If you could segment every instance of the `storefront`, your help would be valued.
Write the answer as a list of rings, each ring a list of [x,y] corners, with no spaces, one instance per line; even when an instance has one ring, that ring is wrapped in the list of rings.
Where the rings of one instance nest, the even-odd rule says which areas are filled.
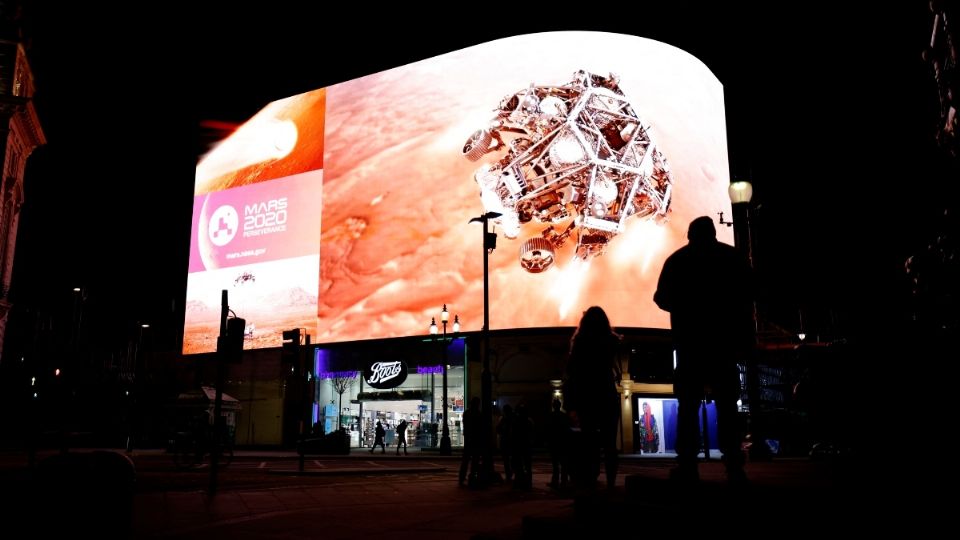
[[[440,341],[422,337],[320,345],[313,351],[314,367],[312,423],[326,434],[342,426],[350,435],[352,447],[372,447],[378,420],[384,428],[387,446],[397,447],[397,424],[407,421],[406,440],[409,448],[438,448],[443,423],[443,349]],[[621,393],[621,427],[617,443],[622,452],[664,457],[675,455],[675,402],[672,384],[672,348],[667,332],[646,330],[625,333],[622,361],[623,378],[617,388]],[[491,354],[493,426],[498,422],[505,404],[515,409],[522,403],[535,426],[534,446],[545,447],[552,399],[562,399],[563,365],[569,349],[570,329],[542,329],[537,332],[503,332],[491,335]],[[467,336],[450,341],[446,349],[447,366],[448,426],[452,447],[463,445],[462,417],[465,403],[480,395],[482,358],[480,342]],[[707,412],[712,450],[716,444],[714,412]],[[644,416],[644,402],[650,409],[650,416]]]
[[[373,445],[376,422],[380,421],[386,433],[386,446],[397,446],[397,425],[406,420],[405,438],[409,447],[429,448],[438,446],[443,421],[447,422],[453,447],[462,445],[462,416],[467,388],[465,344],[463,339],[453,339],[447,345],[447,418],[443,419],[443,354],[438,343],[425,342],[418,347],[400,347],[387,353],[369,354],[345,354],[339,349],[318,347],[315,353],[315,391],[313,423],[323,427],[324,432],[331,432],[341,426],[349,432],[352,447],[369,447]]]

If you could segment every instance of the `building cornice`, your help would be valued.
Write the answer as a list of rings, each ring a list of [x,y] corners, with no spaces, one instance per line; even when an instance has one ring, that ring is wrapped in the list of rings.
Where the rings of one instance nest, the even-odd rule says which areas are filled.
[[[24,158],[28,157],[36,147],[46,144],[47,140],[43,131],[35,108],[32,101],[33,100],[20,98],[6,98],[10,100],[15,99],[23,101],[22,105],[16,110],[12,116],[12,120],[18,124],[24,149]],[[0,104],[0,109],[4,106]]]

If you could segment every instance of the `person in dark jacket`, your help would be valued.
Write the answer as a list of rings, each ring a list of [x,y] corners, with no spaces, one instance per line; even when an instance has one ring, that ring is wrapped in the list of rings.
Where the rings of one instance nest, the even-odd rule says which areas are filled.
[[[480,436],[482,428],[481,401],[480,397],[473,397],[468,408],[464,413],[462,418],[463,428],[463,451],[459,474],[459,485],[464,486],[466,482],[474,486],[480,477],[480,460],[481,454],[480,443]]]
[[[402,419],[398,425],[396,429],[397,437],[397,449],[396,454],[399,455],[401,446],[403,447],[404,455],[407,455],[407,451],[406,432],[408,425],[405,419]]]
[[[519,403],[516,409],[512,425],[512,464],[514,476],[513,489],[530,489],[532,485],[532,451],[534,435],[534,427],[532,419],[528,416],[525,403]]]
[[[551,480],[548,485],[552,488],[566,488],[569,482],[569,466],[567,462],[570,426],[570,420],[566,413],[562,411],[562,402],[558,399],[554,399],[552,403],[552,411],[549,416],[548,429],[548,445],[551,458],[552,469]]]
[[[370,453],[373,453],[375,449],[378,445],[382,447],[382,453],[385,453],[385,431],[380,421],[377,421],[375,429],[375,440],[373,446],[370,450]]]
[[[504,466],[504,475],[507,482],[513,481],[513,468],[512,464],[513,456],[513,428],[514,416],[513,409],[509,404],[505,404],[502,410],[502,415],[497,425],[496,430],[499,440],[499,446]]]
[[[654,300],[661,309],[669,312],[676,355],[674,390],[678,400],[678,434],[677,443],[678,467],[671,474],[677,480],[698,481],[697,456],[700,446],[699,409],[703,399],[713,399],[716,403],[719,444],[730,482],[745,481],[736,403],[740,396],[740,386],[738,362],[745,362],[755,345],[752,272],[746,257],[734,247],[717,241],[715,228],[711,217],[703,216],[692,221],[688,230],[688,244],[667,257],[660,275]]]

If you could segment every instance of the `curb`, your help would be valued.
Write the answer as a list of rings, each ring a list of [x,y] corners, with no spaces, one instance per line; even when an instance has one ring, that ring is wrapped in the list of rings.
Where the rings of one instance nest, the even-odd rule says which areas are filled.
[[[386,467],[384,468],[344,468],[300,471],[297,469],[268,469],[267,473],[273,475],[306,476],[358,475],[408,474],[409,473],[422,473],[443,472],[448,469],[441,467]]]

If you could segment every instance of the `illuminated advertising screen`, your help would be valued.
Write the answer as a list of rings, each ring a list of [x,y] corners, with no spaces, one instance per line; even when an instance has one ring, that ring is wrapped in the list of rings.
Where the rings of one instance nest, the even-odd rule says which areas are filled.
[[[490,329],[575,326],[584,308],[601,305],[616,327],[669,328],[669,317],[651,301],[663,260],[683,243],[690,220],[729,209],[729,181],[722,85],[704,64],[678,48],[639,37],[593,32],[552,32],[497,40],[271,103],[201,159],[197,167],[184,342],[184,353],[214,351],[219,324],[221,290],[228,290],[230,308],[247,322],[246,348],[280,346],[282,329],[305,328],[315,344],[424,334],[443,303],[461,320],[461,331],[478,331],[483,321],[483,224],[472,219],[487,215],[498,240],[489,255]],[[719,228],[720,241],[732,242],[732,230]]]

